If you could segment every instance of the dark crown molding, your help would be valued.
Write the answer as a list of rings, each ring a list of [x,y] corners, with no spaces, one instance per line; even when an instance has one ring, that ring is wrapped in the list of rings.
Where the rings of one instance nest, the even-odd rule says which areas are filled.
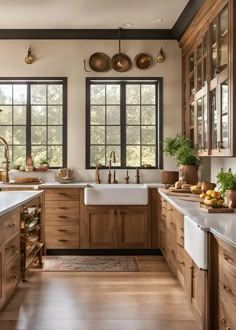
[[[197,13],[201,7],[205,0],[190,0],[186,6],[176,22],[173,27],[171,31],[174,38],[175,39],[180,40],[180,39],[192,21],[194,17]]]
[[[115,40],[119,39],[118,29],[0,29],[0,40],[9,40],[20,39],[25,40],[38,39],[49,40],[61,40],[66,39],[77,40],[75,39],[90,40],[94,39],[103,40]],[[121,39],[134,40],[171,40],[175,39],[179,40],[200,8],[204,0],[190,0],[178,19],[172,29],[122,29],[121,34]]]

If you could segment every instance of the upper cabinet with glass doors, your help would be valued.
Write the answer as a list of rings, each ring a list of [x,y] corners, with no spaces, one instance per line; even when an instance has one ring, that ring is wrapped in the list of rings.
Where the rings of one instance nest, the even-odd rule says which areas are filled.
[[[233,119],[233,108],[236,107],[236,96],[232,92],[236,74],[233,70],[233,57],[236,47],[233,37],[233,30],[236,30],[236,10],[235,5],[232,0],[216,1],[206,1],[204,5],[205,12],[201,11],[194,19],[202,23],[194,26],[195,32],[190,28],[191,33],[187,30],[186,35],[180,41],[183,53],[183,76],[185,88],[183,92],[184,102],[184,110],[183,114],[184,118],[184,133],[191,139],[196,152],[200,156],[236,156],[236,141],[234,144],[234,138],[236,138],[236,124]]]

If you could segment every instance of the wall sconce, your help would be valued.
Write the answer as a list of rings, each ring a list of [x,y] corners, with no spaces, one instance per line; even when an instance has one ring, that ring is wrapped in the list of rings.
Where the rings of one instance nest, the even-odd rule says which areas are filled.
[[[166,57],[164,52],[163,47],[161,47],[158,54],[156,59],[157,63],[163,63],[164,62]]]
[[[31,46],[30,44],[28,51],[28,53],[25,57],[25,59],[24,59],[26,64],[32,64],[34,59],[33,54],[32,56]]]

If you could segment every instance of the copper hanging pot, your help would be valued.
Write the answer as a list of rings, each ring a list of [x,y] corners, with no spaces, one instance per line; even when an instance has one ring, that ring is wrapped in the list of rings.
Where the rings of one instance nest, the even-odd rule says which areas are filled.
[[[95,52],[97,53],[92,54],[89,60],[89,64],[91,69],[96,72],[105,72],[109,70],[110,70],[110,60],[109,56],[104,53],[100,52]]]
[[[131,67],[132,63],[131,64],[131,59],[125,54],[121,52],[121,39],[120,35],[121,31],[121,28],[119,28],[119,53],[116,54],[112,57],[111,62],[112,69],[118,72],[124,72],[128,71]]]

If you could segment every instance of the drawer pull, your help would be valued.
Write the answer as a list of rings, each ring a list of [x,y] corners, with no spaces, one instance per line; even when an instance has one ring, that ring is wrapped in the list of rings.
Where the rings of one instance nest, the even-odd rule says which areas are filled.
[[[68,193],[58,192],[59,195],[66,196],[67,194]]]
[[[230,263],[234,262],[233,261],[233,259],[228,256],[224,254],[224,259]]]
[[[171,225],[176,225],[172,222],[170,222]]]
[[[16,247],[17,246],[13,245],[4,249],[6,250],[4,251],[12,250],[10,249],[15,249]]]
[[[67,216],[58,216],[58,217],[63,219],[67,218]]]
[[[63,209],[64,210],[68,208],[64,207],[58,207],[58,209]]]
[[[58,239],[59,242],[68,242],[68,240],[64,239]]]
[[[9,279],[17,279],[17,276],[10,276]]]
[[[9,224],[8,223],[7,228],[11,228],[17,225],[14,223],[11,224]]]
[[[66,232],[68,230],[64,229],[58,229],[59,232]]]
[[[10,269],[13,270],[16,268],[16,265],[12,266],[11,265]]]
[[[177,260],[179,261],[177,262],[181,265],[185,265],[185,262]]]
[[[223,285],[224,290],[230,293],[232,293],[232,289],[231,289],[224,284],[224,287]]]
[[[178,243],[177,244],[178,246],[182,248],[184,248],[184,246],[182,244]]]
[[[180,236],[181,239],[184,239],[184,236]]]
[[[183,232],[184,232],[184,228],[182,227],[179,229]]]

